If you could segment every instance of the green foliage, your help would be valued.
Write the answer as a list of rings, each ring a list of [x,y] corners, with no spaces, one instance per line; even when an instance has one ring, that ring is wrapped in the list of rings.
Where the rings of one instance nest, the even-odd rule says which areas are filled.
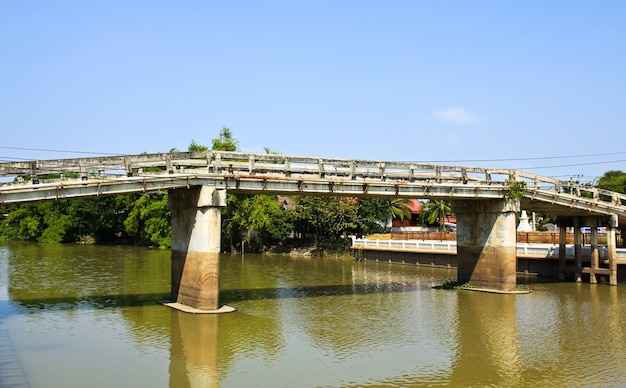
[[[511,201],[519,201],[524,195],[526,191],[526,182],[508,179],[504,182],[506,186],[504,192],[505,199]]]
[[[313,234],[317,240],[324,237],[331,238],[336,238],[353,234],[362,234],[366,232],[382,229],[391,216],[391,201],[385,199],[367,198],[327,197],[301,196],[292,198],[296,205],[295,214],[296,232],[303,234]]]
[[[223,127],[219,134],[219,137],[212,140],[212,150],[223,151],[237,151],[239,142],[233,137],[232,132],[229,128]]]
[[[243,241],[249,251],[263,251],[283,239],[293,231],[293,216],[292,212],[284,210],[280,207],[278,197],[274,195],[228,195],[227,200],[228,205],[222,214],[223,224],[224,247],[230,245],[232,250]]]
[[[626,173],[619,170],[610,170],[605,173],[597,182],[597,187],[603,189],[617,192],[622,193],[626,193]]]
[[[127,200],[130,196],[119,196],[115,197],[96,197],[16,205],[6,209],[7,215],[0,223],[0,233],[3,239],[55,243],[81,241],[86,237],[92,238],[97,242],[109,242],[115,238],[115,233],[121,231],[121,227]]]
[[[72,224],[75,229],[74,235],[79,240],[86,236],[90,236],[94,238],[97,243],[110,242],[116,239],[115,233],[121,230],[128,204],[134,196],[123,195],[121,196],[109,196],[82,198],[69,201],[68,215],[71,217]]]
[[[357,204],[357,212],[359,224],[356,232],[360,234],[365,233],[369,233],[379,231],[385,227],[392,217],[394,211],[404,212],[403,216],[411,218],[411,209],[406,204],[409,200],[394,200],[378,198],[359,198]]]
[[[412,215],[412,211],[409,205],[412,202],[408,199],[396,199],[391,202],[391,212],[393,218],[401,220],[410,219]]]
[[[296,224],[299,232],[306,233],[313,233],[318,241],[322,237],[336,238],[349,233],[354,233],[357,231],[358,221],[357,208],[355,205],[357,200],[350,198],[330,197],[300,196],[302,197],[292,197],[297,205],[295,210],[296,218]]]
[[[195,140],[192,139],[190,144],[188,147],[188,151],[192,152],[203,151],[207,151],[209,147],[198,144]]]
[[[66,242],[70,241],[71,237],[70,231],[72,230],[72,223],[69,215],[63,214],[59,214],[57,217],[53,218],[52,222],[50,222],[45,230],[41,234],[38,239],[39,242],[50,243],[57,243]]]
[[[10,228],[9,237],[16,240],[29,241],[35,241],[43,229],[43,218],[40,213],[37,205],[31,204],[27,204],[18,207],[7,215],[3,223]]]
[[[422,205],[421,210],[420,217],[422,218],[422,222],[432,225],[433,224],[438,224],[440,230],[444,230],[444,227],[446,216],[453,215],[449,202],[444,200],[430,200]]]
[[[132,203],[129,209],[128,215],[123,224],[127,232],[137,244],[153,246],[161,248],[167,248],[171,247],[171,211],[168,206],[167,194],[159,192],[143,194]]]

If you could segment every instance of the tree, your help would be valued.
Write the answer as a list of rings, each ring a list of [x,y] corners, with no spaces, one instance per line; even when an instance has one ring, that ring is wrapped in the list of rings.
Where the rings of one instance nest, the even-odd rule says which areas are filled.
[[[394,200],[378,198],[359,198],[357,204],[356,202],[357,208],[358,224],[356,232],[358,234],[363,234],[375,231],[379,231],[387,226],[395,211],[400,208],[399,200]],[[410,218],[410,208],[406,207],[407,210]]]
[[[264,251],[272,245],[282,240],[293,231],[293,216],[292,212],[282,209],[278,201],[278,197],[274,195],[229,195],[227,198],[228,206],[223,214],[224,234],[225,242],[230,244],[231,249],[235,249],[235,241],[245,243],[250,251]]]
[[[294,196],[292,199],[296,205],[295,209],[296,229],[299,233],[307,234],[313,233],[317,245],[322,237],[336,238],[350,233],[354,233],[358,230],[359,222],[358,224],[357,200],[353,198],[327,197],[306,196]]]
[[[444,230],[444,226],[445,220],[447,215],[452,215],[450,204],[444,200],[430,200],[421,206],[421,214],[422,220],[431,225],[437,223],[440,230]]]
[[[626,193],[626,173],[619,170],[611,170],[606,172],[605,172],[603,176],[598,180],[597,187],[600,188],[617,192],[622,193]]]
[[[230,129],[224,126],[220,132],[219,137],[212,140],[212,150],[223,151],[237,151],[239,142],[234,138]]]
[[[390,209],[392,217],[401,221],[405,219],[410,219],[412,215],[412,209],[408,206],[412,203],[410,199],[403,198],[399,198],[392,201],[391,200]]]
[[[166,193],[160,192],[154,192],[141,195],[130,205],[128,215],[123,224],[127,232],[137,244],[155,246],[163,249],[171,247],[171,211],[168,206],[168,197]]]
[[[208,149],[208,147],[203,145],[198,144],[195,140],[192,139],[190,144],[188,147],[188,151],[191,152],[196,152],[207,151]]]
[[[3,234],[8,239],[26,241],[36,241],[43,230],[43,217],[40,212],[41,207],[36,204],[25,204],[14,206],[3,221]]]

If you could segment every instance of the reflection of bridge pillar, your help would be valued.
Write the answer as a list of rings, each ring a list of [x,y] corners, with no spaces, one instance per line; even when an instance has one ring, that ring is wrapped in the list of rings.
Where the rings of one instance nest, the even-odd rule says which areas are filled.
[[[202,388],[219,387],[218,360],[219,343],[218,338],[218,318],[215,314],[201,315],[193,315],[176,312],[172,314],[171,327],[170,368],[170,387],[195,387]]]
[[[504,200],[459,200],[452,203],[454,213],[457,220],[457,244],[458,278],[459,283],[469,283],[474,286],[505,291],[513,291],[516,287],[516,211],[515,206]]]
[[[518,340],[520,336],[518,329],[515,295],[479,295],[469,292],[460,292],[458,295],[456,319],[453,326],[456,331],[455,342],[456,354],[452,361],[449,386],[465,387],[478,386],[523,386],[523,365],[520,354]]]
[[[175,189],[169,191],[169,205],[172,211],[172,299],[180,304],[201,310],[217,310],[219,306],[219,260],[221,229],[221,217],[220,208],[226,206],[226,195],[225,190],[218,190],[214,187],[202,186],[188,189]]]

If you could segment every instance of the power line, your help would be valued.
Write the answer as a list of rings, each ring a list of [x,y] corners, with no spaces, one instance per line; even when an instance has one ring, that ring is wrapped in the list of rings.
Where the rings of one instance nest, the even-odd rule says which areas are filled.
[[[615,163],[626,162],[626,158],[621,160],[606,161],[596,162],[582,163],[574,164],[560,165],[544,166],[526,167],[522,167],[516,169],[524,170],[543,169],[550,168],[571,167],[575,167],[593,165],[606,164]]]
[[[0,149],[15,150],[29,151],[46,152],[67,153],[80,154],[103,155],[116,156],[120,153],[108,153],[100,152],[78,151],[61,150],[47,149],[34,148],[14,147],[10,147],[0,146]],[[24,159],[27,160],[29,159]]]
[[[523,161],[538,160],[563,159],[592,157],[616,155],[626,155],[626,151],[624,152],[605,153],[597,154],[571,155],[561,156],[528,157],[522,158],[510,158],[488,159],[476,159],[454,160],[421,161],[421,163],[462,163],[485,162]],[[0,146],[0,149],[33,151],[42,152],[72,153],[77,154],[109,155],[114,156],[121,155],[118,153],[94,152],[86,151],[61,150],[37,148],[15,147]],[[598,162],[601,163],[611,163],[609,162]],[[593,165],[598,163],[589,163]],[[615,162],[622,162],[620,160]]]
[[[422,163],[462,163],[485,162],[492,162],[515,161],[545,160],[554,159],[564,159],[577,158],[594,157],[603,156],[618,155],[622,155],[626,154],[626,152],[615,152],[613,153],[592,154],[580,155],[556,156],[537,157],[515,158],[488,159],[478,159],[456,160],[425,161]]]
[[[584,158],[615,155],[625,155],[626,152],[615,152],[611,153],[593,154],[578,155],[556,156],[535,157],[515,158],[485,159],[446,160],[411,162],[404,163],[431,163],[435,164],[456,163],[500,162],[523,161],[544,160],[567,159]],[[98,155],[119,156],[119,153],[96,152],[48,149],[38,148],[14,147],[0,146],[0,149],[12,150],[61,153],[80,154]],[[605,164],[626,162],[626,159],[605,161],[544,166],[520,167],[516,167],[516,169],[525,170],[533,170],[553,168],[576,167]],[[6,157],[0,157],[0,160],[6,161],[19,160],[33,160],[28,158]]]

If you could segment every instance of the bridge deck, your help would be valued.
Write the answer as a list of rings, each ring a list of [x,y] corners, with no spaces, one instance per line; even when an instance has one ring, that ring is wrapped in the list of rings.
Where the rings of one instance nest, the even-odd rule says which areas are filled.
[[[459,166],[445,166],[415,163],[320,158],[235,152],[207,151],[158,154],[150,154],[0,163],[0,176],[5,182],[0,185],[0,203],[13,203],[172,189],[200,185],[212,185],[230,192],[307,195],[332,195],[448,199],[475,199],[504,198],[511,180],[522,181],[527,185],[521,203],[522,209],[566,217],[595,215],[616,217],[626,223],[626,195],[516,170]]]

